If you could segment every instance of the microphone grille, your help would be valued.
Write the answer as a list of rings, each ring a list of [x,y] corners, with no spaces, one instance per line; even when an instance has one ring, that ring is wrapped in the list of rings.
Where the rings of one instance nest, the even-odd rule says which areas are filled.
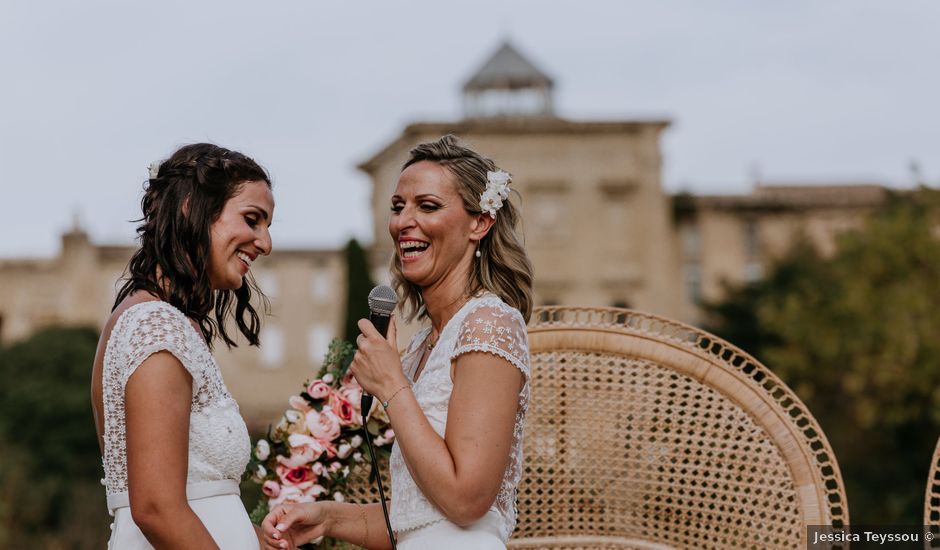
[[[390,315],[394,310],[397,305],[398,298],[393,288],[386,285],[380,285],[373,288],[368,295],[368,302],[370,311],[381,314]]]

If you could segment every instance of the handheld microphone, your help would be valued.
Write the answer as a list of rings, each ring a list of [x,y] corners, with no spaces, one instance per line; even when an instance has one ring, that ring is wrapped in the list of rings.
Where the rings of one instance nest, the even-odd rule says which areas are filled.
[[[380,285],[373,288],[368,295],[368,303],[370,312],[369,319],[383,337],[387,335],[391,315],[397,305],[397,295],[393,289],[386,285]],[[368,415],[373,403],[373,396],[363,392],[360,402],[363,419]]]
[[[386,285],[378,285],[369,292],[368,301],[370,312],[370,320],[384,338],[387,334],[391,315],[397,304],[397,296],[394,290]],[[371,461],[371,475],[377,483],[381,505],[392,550],[397,550],[396,542],[391,525],[386,503],[386,499],[374,449],[367,425],[367,418],[373,403],[373,396],[363,392],[361,399],[362,430],[366,441]]]

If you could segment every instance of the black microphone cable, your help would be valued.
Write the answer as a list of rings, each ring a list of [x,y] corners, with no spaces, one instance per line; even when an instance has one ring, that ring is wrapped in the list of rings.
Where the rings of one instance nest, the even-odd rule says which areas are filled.
[[[368,301],[370,312],[370,320],[383,337],[387,335],[391,315],[397,304],[397,295],[393,289],[386,285],[378,285],[369,292]],[[373,396],[363,392],[361,399],[362,429],[367,445],[371,461],[371,472],[370,477],[374,478],[377,484],[382,508],[390,543],[393,550],[397,550],[395,538],[390,522],[383,486],[373,445],[367,425],[368,415],[373,403]]]
[[[383,486],[373,445],[372,446],[371,437],[367,427],[368,408],[362,408],[362,429],[367,445],[371,461],[371,470],[370,477],[374,477],[378,487],[381,505],[391,546],[393,550],[397,550],[395,538],[390,522]]]

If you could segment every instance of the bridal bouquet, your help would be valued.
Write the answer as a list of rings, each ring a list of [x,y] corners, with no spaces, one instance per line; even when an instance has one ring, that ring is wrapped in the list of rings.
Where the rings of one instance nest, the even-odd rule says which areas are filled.
[[[251,514],[252,521],[259,524],[270,509],[283,502],[308,502],[327,499],[344,501],[347,481],[352,473],[361,468],[370,468],[370,458],[362,433],[360,402],[363,390],[347,371],[355,352],[352,345],[341,339],[333,339],[318,376],[305,383],[303,392],[289,398],[290,407],[273,429],[269,428],[267,437],[256,441],[245,476],[261,485],[262,497]],[[381,407],[374,406],[367,427],[372,439],[377,459],[388,458],[394,436],[385,412]]]

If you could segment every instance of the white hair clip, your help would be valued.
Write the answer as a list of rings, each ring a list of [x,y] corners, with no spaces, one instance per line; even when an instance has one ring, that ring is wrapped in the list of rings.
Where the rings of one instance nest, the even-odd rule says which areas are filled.
[[[495,171],[487,171],[487,183],[485,191],[481,194],[480,205],[481,210],[488,213],[494,220],[496,217],[496,213],[503,205],[503,201],[507,199],[509,194],[509,185],[512,181],[511,174],[502,170],[498,169]]]

